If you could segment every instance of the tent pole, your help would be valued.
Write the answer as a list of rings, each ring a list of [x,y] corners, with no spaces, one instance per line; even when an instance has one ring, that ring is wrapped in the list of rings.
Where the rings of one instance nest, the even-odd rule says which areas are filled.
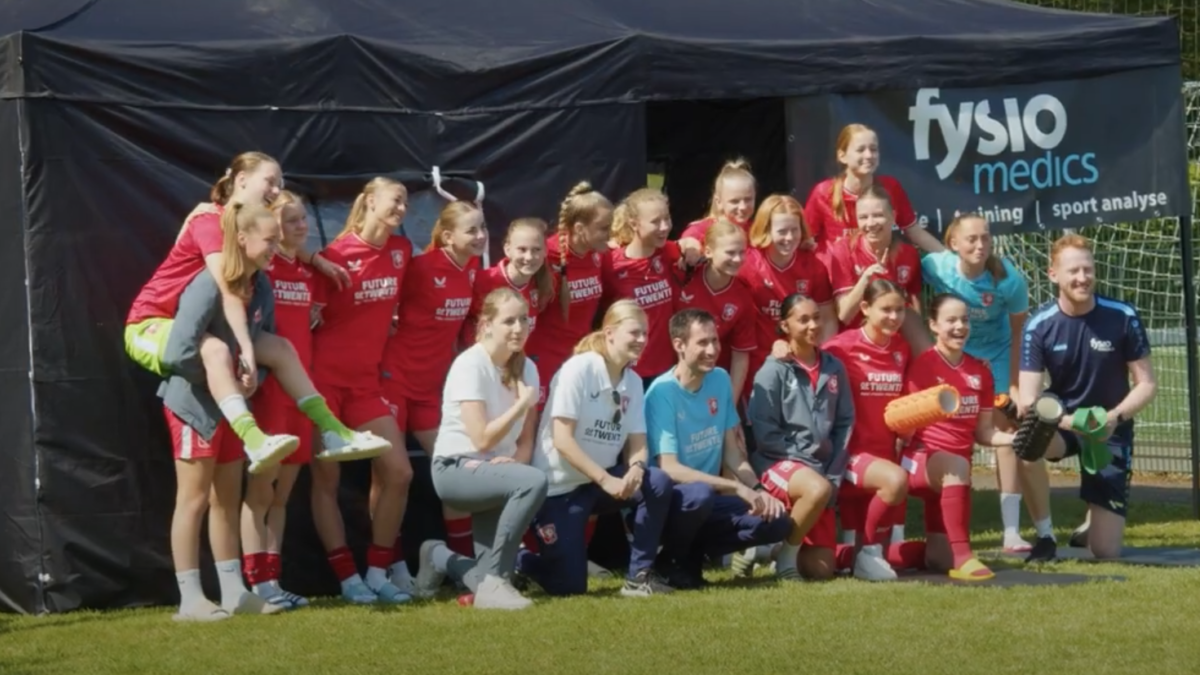
[[[1195,284],[1195,259],[1191,216],[1180,217],[1180,234],[1183,280],[1187,369],[1188,384],[1187,389],[1188,411],[1190,423],[1190,447],[1192,482],[1192,505],[1194,518],[1200,519],[1200,357],[1197,332],[1197,300]]]

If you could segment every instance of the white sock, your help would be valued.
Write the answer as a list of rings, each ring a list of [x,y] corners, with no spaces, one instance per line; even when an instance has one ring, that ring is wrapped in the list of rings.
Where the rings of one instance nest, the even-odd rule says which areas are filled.
[[[356,584],[362,584],[364,579],[358,574],[356,573],[339,582],[344,593],[350,587]]]
[[[224,561],[217,561],[215,565],[220,586],[222,607],[228,610],[236,607],[243,594],[248,592],[242,577],[240,561],[235,559]]]
[[[253,593],[265,599],[268,599],[281,593],[281,589],[275,581],[268,581],[255,584],[253,585],[252,590]]]
[[[435,569],[439,572],[443,573],[447,572],[450,559],[453,554],[446,545],[438,545],[433,550],[431,554],[431,558]]]
[[[400,577],[411,576],[407,564],[406,560],[395,561],[389,568],[392,577]]]
[[[181,598],[180,607],[182,612],[207,600],[201,585],[200,572],[197,568],[176,573]]]
[[[798,554],[802,545],[784,542],[780,549],[776,562],[776,573],[789,569],[796,570]]]
[[[1047,537],[1056,540],[1052,526],[1051,517],[1046,518],[1034,522],[1038,537]]]
[[[368,567],[364,580],[369,589],[377,591],[385,584],[389,582],[387,570],[377,567]]]
[[[905,525],[896,525],[892,527],[891,543],[897,543],[905,541]]]
[[[842,534],[842,544],[851,546],[855,545],[856,541],[856,531],[852,530],[845,530]]]
[[[241,416],[250,413],[244,396],[234,394],[221,400],[218,405],[222,413],[231,424]]]
[[[1000,493],[1000,499],[1001,513],[1003,529],[1003,535],[1006,540],[1015,539],[1019,538],[1020,511],[1022,495],[1018,493]]]

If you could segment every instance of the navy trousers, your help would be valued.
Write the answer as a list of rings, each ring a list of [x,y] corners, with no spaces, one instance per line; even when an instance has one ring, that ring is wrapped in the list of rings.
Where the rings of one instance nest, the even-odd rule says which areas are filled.
[[[749,514],[749,506],[736,495],[717,494],[712,487],[702,483],[676,484],[672,492],[671,506],[663,536],[663,548],[682,564],[698,567],[705,558],[718,558],[727,554],[755,546],[772,544],[782,541],[790,532],[792,525],[790,518],[785,516],[771,521]]]
[[[663,471],[653,467],[647,469],[640,491],[628,500],[620,501],[613,498],[595,483],[581,485],[568,494],[547,497],[531,525],[538,540],[538,553],[522,550],[517,559],[517,570],[537,582],[548,594],[559,596],[585,593],[587,589],[587,546],[585,540],[586,523],[592,514],[601,515],[627,509],[626,522],[632,534],[628,579],[633,579],[637,574],[653,566],[671,501],[673,482]],[[625,475],[628,468],[622,465],[608,470],[611,475],[619,478]]]

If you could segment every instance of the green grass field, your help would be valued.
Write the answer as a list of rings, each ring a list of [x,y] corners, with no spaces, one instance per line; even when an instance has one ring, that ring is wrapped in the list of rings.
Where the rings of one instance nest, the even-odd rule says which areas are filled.
[[[872,674],[1062,673],[1067,674],[1195,673],[1200,660],[1199,568],[1164,569],[1060,562],[1051,569],[1091,574],[1125,575],[1125,583],[1101,582],[1077,586],[998,589],[867,583],[854,581],[782,586],[765,577],[736,584],[709,572],[716,585],[708,590],[650,599],[625,599],[616,595],[617,582],[594,583],[591,596],[565,600],[544,600],[523,614],[490,613],[459,607],[450,596],[424,605],[387,610],[345,606],[332,600],[284,616],[239,618],[212,625],[177,625],[170,620],[170,608],[100,613],[89,612],[39,618],[0,616],[0,674],[13,675],[84,673],[90,675],[144,673],[298,674],[451,673],[501,675],[509,673],[758,673],[829,672],[837,675]],[[1129,535],[1130,545],[1195,545],[1200,536],[1200,523],[1189,521],[1187,507],[1135,503]],[[995,493],[976,493],[976,548],[996,547],[999,535]],[[1054,506],[1062,537],[1080,519],[1083,509],[1077,500],[1063,500]],[[909,532],[917,530],[915,513]]]

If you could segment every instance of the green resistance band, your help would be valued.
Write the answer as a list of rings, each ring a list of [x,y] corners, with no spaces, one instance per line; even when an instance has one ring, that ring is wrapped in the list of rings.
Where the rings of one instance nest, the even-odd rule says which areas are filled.
[[[1095,474],[1107,467],[1112,461],[1113,457],[1106,443],[1103,439],[1107,422],[1107,412],[1103,407],[1080,408],[1072,415],[1072,429],[1079,434],[1081,446],[1080,461],[1081,468],[1089,474]]]

